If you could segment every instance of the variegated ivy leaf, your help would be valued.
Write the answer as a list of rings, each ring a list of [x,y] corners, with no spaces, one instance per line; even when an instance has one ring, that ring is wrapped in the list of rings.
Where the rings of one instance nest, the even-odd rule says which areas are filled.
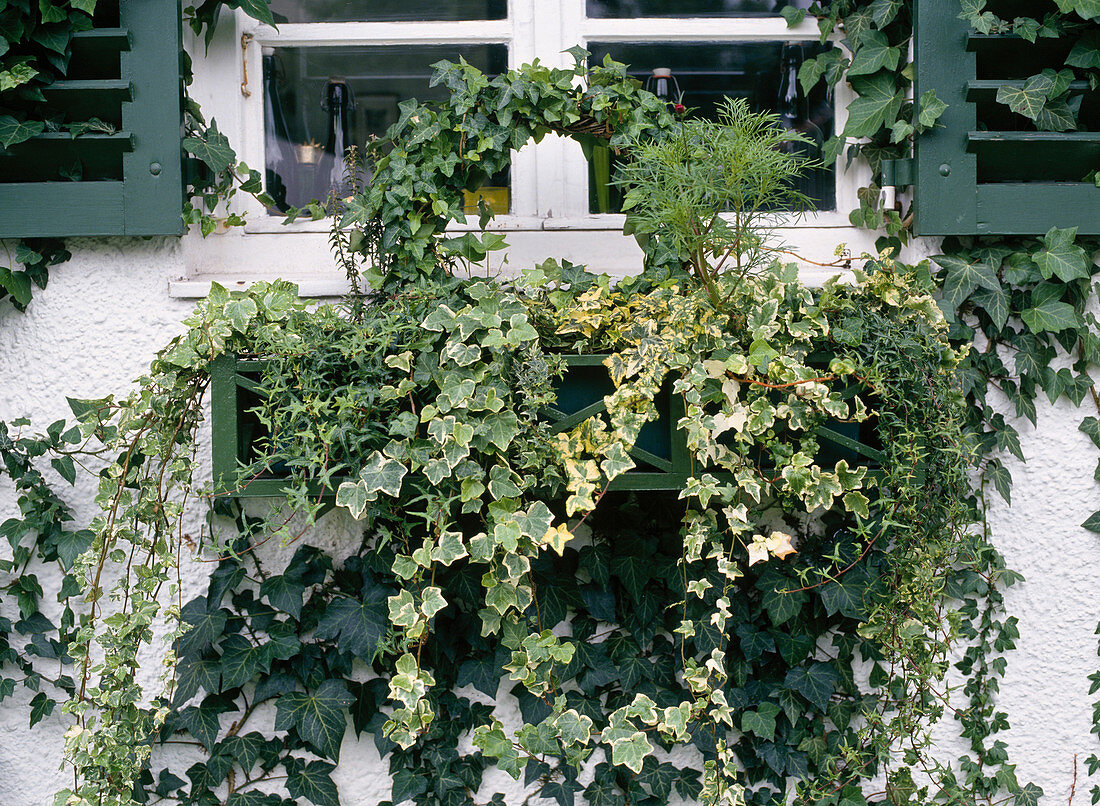
[[[554,723],[561,741],[565,746],[576,745],[588,745],[591,740],[594,727],[594,723],[590,717],[580,714],[575,710],[571,709],[563,712],[555,718]]]
[[[447,603],[439,587],[431,586],[424,589],[420,610],[430,619],[438,612],[446,607]]]
[[[402,481],[407,472],[406,468],[399,462],[385,456],[379,451],[373,451],[370,460],[359,470],[359,476],[368,494],[381,492],[396,498],[400,493]]]
[[[863,493],[856,491],[847,492],[843,497],[843,501],[846,509],[861,518],[865,519],[869,517],[869,499]]]
[[[391,623],[398,627],[411,628],[420,618],[412,592],[408,590],[402,590],[396,595],[388,597],[389,618]]]
[[[453,531],[445,531],[439,537],[438,544],[432,551],[432,559],[445,565],[449,565],[467,555],[467,551],[462,541],[462,533]]]
[[[337,490],[335,505],[347,508],[354,518],[360,518],[365,510],[368,503],[377,496],[367,493],[366,486],[363,481],[353,482],[342,482]]]
[[[555,526],[547,529],[542,538],[543,543],[550,546],[559,556],[563,555],[565,546],[568,541],[572,539],[573,535],[569,529],[564,524],[559,524]]]

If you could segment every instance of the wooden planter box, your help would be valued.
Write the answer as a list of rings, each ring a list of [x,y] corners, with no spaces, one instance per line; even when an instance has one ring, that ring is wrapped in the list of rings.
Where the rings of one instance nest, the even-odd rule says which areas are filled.
[[[256,461],[255,443],[263,434],[259,421],[249,410],[257,405],[261,396],[258,383],[263,364],[261,360],[223,356],[210,363],[213,446],[213,478],[216,492],[237,498],[282,497],[286,479],[277,466],[238,489],[233,489],[240,464]],[[682,489],[694,471],[683,433],[675,426],[684,413],[682,398],[672,393],[669,381],[655,399],[659,417],[643,426],[631,455],[637,466],[612,481],[609,490],[642,490],[673,491]],[[587,418],[605,411],[604,397],[615,390],[600,355],[566,355],[566,374],[556,383],[557,403],[542,413],[557,432],[569,430]],[[883,458],[876,446],[873,419],[860,424],[834,422],[818,430],[822,463],[829,465],[846,458],[850,464],[877,465]],[[319,487],[311,492],[328,498],[335,494]],[[336,478],[335,486],[345,479]]]

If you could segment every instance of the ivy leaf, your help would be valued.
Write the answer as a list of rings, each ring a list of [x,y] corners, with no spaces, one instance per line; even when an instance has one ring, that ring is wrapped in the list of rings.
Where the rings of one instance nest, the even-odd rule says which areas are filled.
[[[346,728],[346,708],[352,704],[353,699],[342,680],[328,678],[313,693],[289,692],[281,696],[276,704],[275,730],[296,729],[299,735],[317,750],[320,755],[335,761],[339,760],[340,747]]]
[[[848,119],[843,133],[845,137],[869,137],[877,133],[887,122],[895,119],[904,100],[904,91],[898,88],[893,74],[888,71],[880,71],[869,77],[858,77],[850,81],[858,96],[848,107]]]
[[[64,530],[58,534],[55,544],[56,549],[64,570],[69,570],[77,558],[89,548],[94,538],[94,534],[89,530],[78,530],[74,531]]]
[[[773,741],[776,727],[776,718],[782,709],[777,705],[769,702],[763,702],[754,710],[749,710],[742,713],[741,724],[741,730],[745,733],[752,733],[762,739],[769,742]]]
[[[185,150],[202,161],[213,171],[217,174],[227,171],[236,161],[236,155],[231,146],[227,137],[216,129],[216,122],[212,119],[210,125],[205,134],[205,139],[193,136],[184,138],[182,144]]]
[[[894,72],[896,68],[901,55],[900,48],[891,47],[884,32],[877,30],[867,30],[860,39],[859,46],[855,51],[851,65],[848,71],[849,76],[871,75],[884,68]]]
[[[470,659],[463,662],[459,668],[457,682],[458,686],[472,685],[478,690],[490,697],[495,698],[503,673],[498,655],[494,653],[475,659]]]
[[[847,581],[847,574],[825,584],[821,589],[821,598],[828,614],[833,615],[839,612],[843,615],[850,618],[859,618],[862,598],[862,586]]]
[[[1087,520],[1081,524],[1082,527],[1092,532],[1100,534],[1100,509],[1089,516]]]
[[[870,10],[874,23],[879,29],[883,29],[895,19],[903,4],[903,0],[875,0],[871,3]]]
[[[259,674],[270,670],[271,656],[266,646],[255,646],[244,635],[230,635],[222,644],[222,688],[229,689],[239,687],[250,681]]]
[[[1084,33],[1074,45],[1065,62],[1066,65],[1086,69],[1100,69],[1100,32],[1093,30]]]
[[[399,462],[385,456],[379,451],[373,451],[370,460],[359,470],[359,478],[364,484],[368,494],[380,491],[392,497],[399,497],[402,481],[408,470]]]
[[[314,760],[300,768],[288,769],[287,790],[293,798],[304,798],[317,806],[340,806],[337,788],[331,777],[331,772],[335,769],[335,765],[324,761]]]
[[[362,599],[357,600],[345,597],[334,598],[328,605],[318,621],[315,637],[322,640],[335,639],[340,652],[349,652],[369,664],[373,661],[379,645],[389,627],[387,599],[390,591],[382,586],[373,586],[363,592]]]
[[[21,122],[9,115],[1,115],[0,120],[0,143],[5,149],[30,139],[42,133],[45,129],[44,123],[40,121],[27,121]]]
[[[971,295],[971,302],[986,312],[994,325],[998,330],[1003,329],[1007,322],[1010,312],[1010,297],[1003,287],[999,286],[995,289],[980,288]]]
[[[1042,788],[1033,783],[1027,783],[1015,796],[1015,802],[1016,806],[1038,806],[1040,800],[1044,793]],[[1096,12],[1100,15],[1100,10]]]
[[[253,789],[242,792],[238,791],[231,794],[227,800],[225,806],[282,806],[283,801],[280,797],[257,790]]]
[[[1060,11],[1067,13],[1075,12],[1083,19],[1090,20],[1100,15],[1100,0],[1055,0]]]
[[[806,11],[792,6],[785,6],[780,11],[781,15],[787,23],[788,28],[794,27],[801,23],[806,18]]]
[[[612,763],[617,766],[625,766],[636,774],[641,772],[645,758],[652,753],[653,749],[644,732],[636,731],[628,736],[616,738],[611,741],[612,757]]]
[[[181,622],[191,626],[179,639],[179,653],[184,656],[200,654],[222,635],[226,625],[227,613],[218,607],[209,608],[207,598],[200,596],[187,603],[180,611]]]
[[[393,774],[392,779],[391,801],[395,806],[409,800],[413,799],[427,791],[428,783],[426,777],[412,770],[405,768],[399,770]]]
[[[204,745],[209,751],[215,745],[220,728],[220,723],[218,714],[215,709],[193,706],[189,706],[179,713],[180,722],[187,731]]]
[[[1067,101],[1054,101],[1046,103],[1035,120],[1036,128],[1042,131],[1051,131],[1058,132],[1075,130],[1078,126],[1077,117],[1083,97],[1079,95]]]
[[[552,799],[560,806],[575,806],[575,793],[581,791],[581,785],[573,780],[566,779],[561,781],[549,781],[538,791],[541,797],[548,800]]]
[[[974,291],[980,287],[992,290],[1001,288],[994,267],[985,261],[968,259],[955,255],[935,255],[931,259],[946,271],[943,281],[942,290],[944,302],[953,310],[957,310]]]
[[[815,662],[806,666],[800,666],[789,670],[784,680],[784,685],[800,694],[812,704],[822,711],[826,708],[839,680],[838,673],[827,663]]]
[[[949,106],[937,97],[934,90],[930,89],[921,95],[918,104],[919,113],[918,118],[920,125],[932,128]]]
[[[655,757],[650,756],[646,759],[641,773],[638,777],[638,782],[649,789],[651,794],[660,801],[665,803],[679,774],[679,770],[676,765],[669,762],[658,763]]]
[[[764,591],[762,602],[774,626],[779,626],[797,615],[806,599],[806,594],[802,591],[795,592],[779,589],[768,589]]]
[[[986,467],[986,472],[987,476],[1003,499],[1011,505],[1011,491],[1012,481],[1010,472],[999,459],[991,459]]]
[[[584,796],[590,806],[625,806],[626,802],[624,794],[616,784],[614,778],[605,776],[596,778],[584,791]]]
[[[613,558],[611,562],[611,574],[618,579],[633,599],[637,601],[641,596],[647,583],[651,577],[652,567],[641,557],[634,554],[624,554]]]
[[[1040,239],[1044,247],[1032,257],[1046,280],[1055,275],[1065,283],[1075,279],[1088,279],[1091,275],[1090,268],[1092,264],[1086,251],[1075,243],[1077,228],[1059,229],[1055,227],[1050,229],[1047,234]]]
[[[352,516],[359,520],[365,510],[368,503],[377,496],[368,493],[365,482],[359,481],[345,481],[339,485],[335,499],[336,506],[347,508]]]
[[[1049,300],[1038,306],[1023,311],[1020,315],[1022,319],[1032,333],[1055,332],[1081,326],[1080,318],[1071,304]]]
[[[32,727],[52,713],[56,705],[56,701],[52,699],[44,692],[38,692],[32,699],[30,703],[29,726]]]
[[[1004,84],[999,87],[996,96],[996,102],[1007,105],[1012,112],[1022,115],[1035,121],[1046,104],[1054,84],[1049,77],[1040,74],[1028,78],[1020,88],[1009,84]]]
[[[275,22],[267,0],[240,0],[239,7],[249,16],[265,24],[275,27]]]
[[[267,598],[271,605],[287,613],[297,620],[300,616],[303,604],[303,597],[306,585],[299,580],[284,574],[270,577],[262,582],[260,588],[260,595]]]

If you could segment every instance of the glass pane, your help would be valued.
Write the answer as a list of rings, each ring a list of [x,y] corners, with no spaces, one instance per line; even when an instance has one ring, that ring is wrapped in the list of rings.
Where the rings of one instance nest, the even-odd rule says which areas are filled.
[[[449,92],[442,86],[430,87],[431,64],[443,59],[457,62],[460,57],[492,77],[507,70],[507,46],[502,44],[478,45],[323,47],[264,48],[265,143],[267,188],[280,207],[299,206],[315,198],[324,199],[332,189],[341,189],[344,152],[353,145],[361,149],[370,138],[381,137],[399,117],[398,103],[413,97],[423,102],[445,100]],[[508,178],[506,172],[491,178],[482,192],[496,213],[508,212]],[[476,196],[470,200],[476,213]]]
[[[368,21],[485,20],[504,19],[507,15],[507,0],[403,0],[396,2],[389,0],[271,0],[270,7],[278,22],[300,23],[323,22]]]
[[[783,7],[792,7],[806,9],[810,7],[812,0],[586,0],[586,9],[588,18],[682,17],[722,17],[777,16]]]
[[[831,93],[820,83],[806,98],[797,79],[797,70],[804,60],[817,55],[831,47],[814,42],[796,43],[772,42],[740,43],[594,43],[588,45],[593,63],[600,63],[606,55],[629,65],[628,73],[646,83],[649,90],[673,103],[682,103],[692,116],[715,119],[718,106],[725,98],[745,98],[754,111],[779,112],[781,125],[801,132],[815,142],[806,156],[820,157],[821,146],[833,135],[834,117]],[[598,152],[590,164],[590,208],[592,212],[616,212],[620,209],[617,188],[606,185],[606,179],[614,175],[614,157]],[[835,170],[831,167],[815,169],[799,182],[799,189],[813,200],[817,210],[835,210]]]

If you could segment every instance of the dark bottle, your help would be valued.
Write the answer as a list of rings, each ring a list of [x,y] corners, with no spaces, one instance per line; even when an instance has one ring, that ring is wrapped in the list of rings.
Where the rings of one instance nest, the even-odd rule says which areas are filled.
[[[807,105],[802,96],[798,79],[798,70],[801,63],[801,45],[784,45],[782,59],[782,74],[777,101],[776,111],[779,117],[779,124],[783,129],[797,133],[810,142],[788,142],[783,144],[782,150],[796,155],[803,161],[812,161],[820,158],[824,141],[823,133],[808,115]],[[820,171],[809,168],[798,181],[799,189],[812,199],[821,200]]]
[[[345,187],[346,183],[345,155],[351,145],[349,115],[353,102],[350,89],[346,81],[340,78],[330,78],[327,84],[322,106],[328,113],[327,135],[323,150],[317,166],[314,197],[324,204],[334,192],[339,198],[351,191]]]
[[[670,68],[664,67],[653,68],[651,76],[646,79],[645,89],[652,93],[671,107],[681,107],[677,111],[681,111],[682,92],[677,81]]]
[[[264,103],[265,187],[267,192],[275,201],[276,209],[283,211],[298,201],[292,188],[297,172],[297,164],[277,85],[278,62],[273,48],[264,47],[262,56]]]

